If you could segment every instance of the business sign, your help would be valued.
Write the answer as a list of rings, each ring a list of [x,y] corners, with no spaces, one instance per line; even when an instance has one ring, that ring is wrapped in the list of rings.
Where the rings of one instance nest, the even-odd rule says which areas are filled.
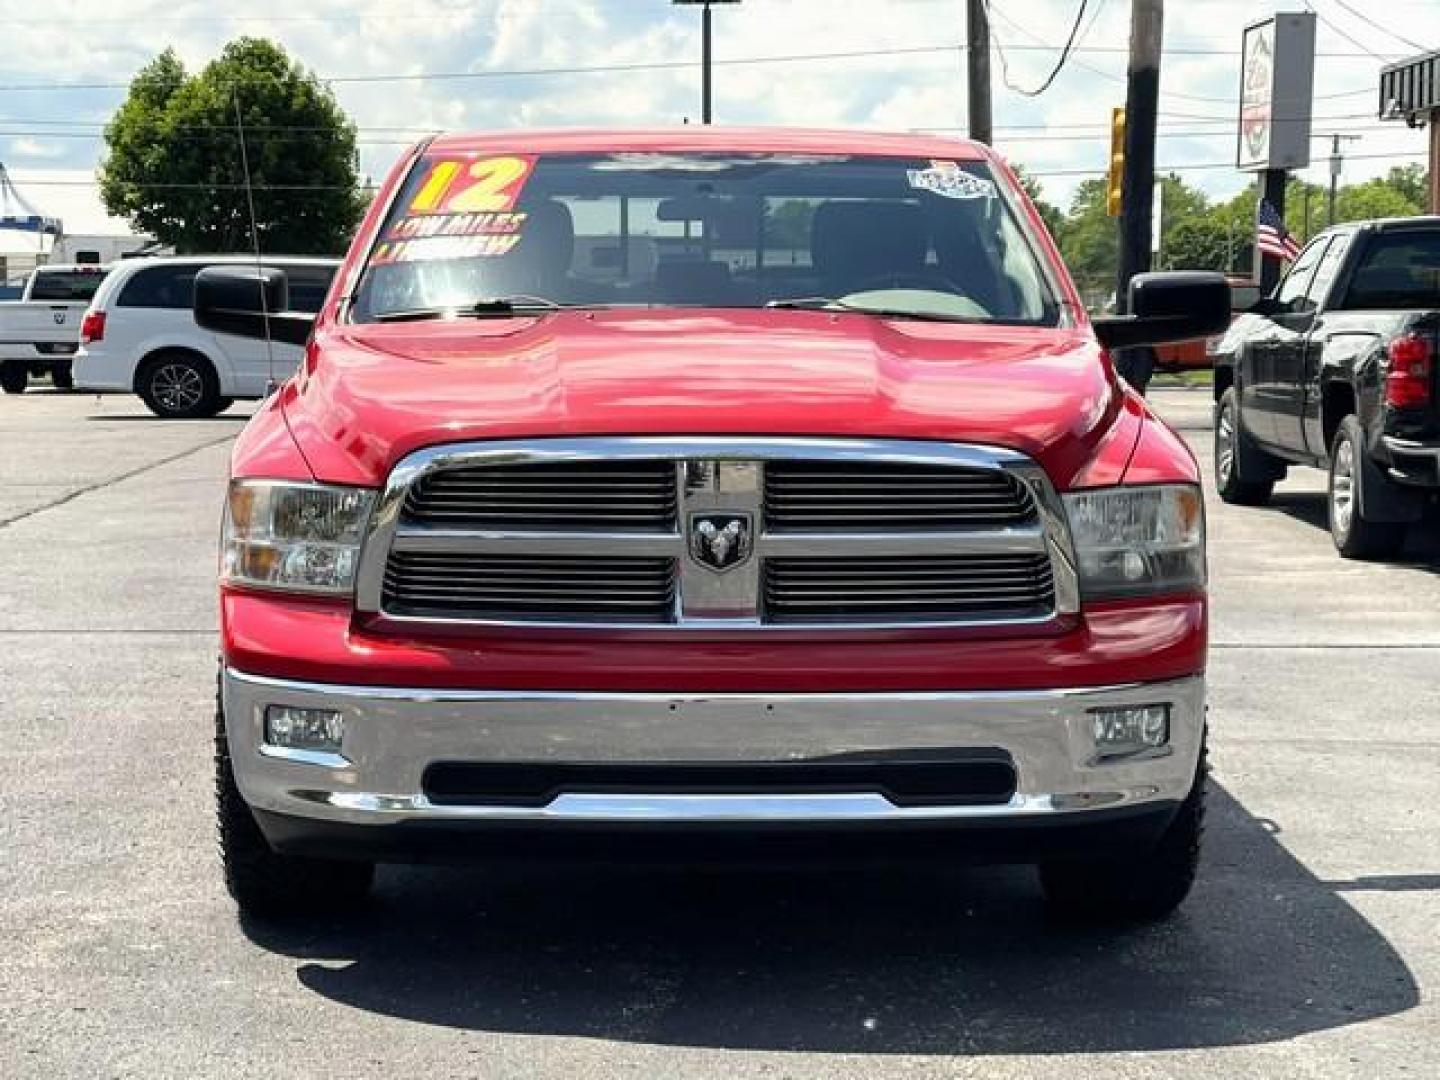
[[[1281,14],[1247,27],[1243,34],[1237,154],[1237,165],[1241,170],[1300,169],[1309,165],[1314,68],[1315,16],[1311,13]]]

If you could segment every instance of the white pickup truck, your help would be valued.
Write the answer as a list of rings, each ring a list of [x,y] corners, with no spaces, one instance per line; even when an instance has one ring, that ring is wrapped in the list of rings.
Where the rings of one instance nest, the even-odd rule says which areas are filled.
[[[39,267],[29,276],[20,300],[0,301],[0,385],[7,394],[24,393],[31,375],[49,375],[57,388],[69,389],[73,386],[72,359],[78,347],[83,316],[93,296],[108,271],[108,266],[87,265],[50,265]]]

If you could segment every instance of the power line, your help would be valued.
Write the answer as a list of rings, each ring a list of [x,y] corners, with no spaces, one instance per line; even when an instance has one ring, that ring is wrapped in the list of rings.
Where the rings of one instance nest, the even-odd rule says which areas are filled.
[[[1165,96],[1209,103],[1232,104],[1234,99],[1184,93],[1177,91],[1167,91]],[[1078,67],[1107,80],[1124,85],[1128,82],[1126,78],[1085,63],[1077,59],[1073,62]],[[1017,32],[1036,42],[1046,45],[1042,38],[1002,13],[989,10],[1000,20]],[[1119,47],[1107,47],[1106,51],[1128,54],[1128,49]],[[1227,52],[1226,55],[1239,56],[1238,52]]]
[[[391,83],[606,74],[689,69],[699,65],[693,58],[676,60],[527,68],[500,68],[471,71],[382,73],[318,76],[321,82],[337,84]],[[898,47],[750,57],[717,58],[712,62],[717,66],[748,66],[905,56],[955,54],[964,52],[964,45],[954,44]],[[35,82],[0,84],[0,92],[128,89],[130,82]],[[1010,52],[1053,52],[1058,46],[1045,41],[996,10],[994,16],[1037,44],[1011,44],[1006,47]],[[1220,56],[1239,57],[1238,49],[1165,49],[1167,55]],[[1361,53],[1317,53],[1319,57],[1333,59],[1384,59],[1368,49]],[[1070,52],[1122,54],[1127,51],[1120,46],[1071,47]],[[1167,96],[1207,102],[1231,103],[1231,99],[1167,91]],[[1124,82],[1122,77],[1074,59],[1075,65],[1111,81]]]
[[[1235,169],[1234,161],[1193,163],[1182,165],[1157,165],[1155,169],[1156,174],[1167,173],[1181,173],[1195,171],[1208,171],[1222,169]],[[1107,172],[1105,168],[1093,169],[1067,169],[1036,171],[1027,167],[1025,171],[1028,175],[1040,178],[1053,177],[1094,176],[1104,176]],[[1412,153],[1384,153],[1348,155],[1346,160],[1411,160],[1427,158],[1429,153],[1423,152]]]
[[[1049,89],[1070,57],[1086,11],[1088,0],[1080,0],[1075,17],[1068,36],[1057,60],[1050,72],[1036,89],[1028,90],[1017,85],[1012,81],[1003,45],[998,36],[992,34],[995,50],[1001,61],[1002,80],[1007,88],[1026,97],[1039,97]],[[993,23],[989,0],[982,0],[986,13],[986,18]]]
[[[17,118],[0,118],[0,122],[31,125],[23,129],[0,129],[0,138],[97,141],[103,138],[106,125],[81,122],[28,120]],[[1104,122],[1086,124],[1028,124],[996,125],[996,131],[1041,132],[1026,138],[1042,141],[1084,141],[1097,139],[1095,132],[1109,127]],[[332,134],[333,128],[313,125],[258,125],[246,128],[249,141],[301,141]],[[358,127],[356,132],[412,132],[408,137],[380,138],[357,134],[354,140],[358,145],[409,146],[425,135],[435,134],[437,129],[377,127]],[[236,136],[233,128],[225,125],[177,125],[181,138],[196,140],[217,137],[232,141]],[[1185,129],[1183,123],[1167,129],[1162,124],[1160,133],[1166,137],[1200,137],[1234,135],[1234,126],[1200,129]],[[1315,122],[1338,120],[1374,120],[1370,113],[1312,116]],[[1185,122],[1202,121],[1229,123],[1230,118],[1187,114],[1164,114],[1182,118]],[[911,130],[939,133],[960,133],[967,129],[956,126],[928,125]],[[86,131],[55,131],[36,129],[38,125],[51,123],[87,127]],[[1051,132],[1056,127],[1063,128],[1063,132]]]
[[[182,190],[243,191],[246,185],[242,183],[126,183],[124,187],[142,190]],[[286,184],[262,184],[252,185],[255,191],[317,192],[353,190],[367,186]],[[1156,173],[1177,173],[1235,168],[1234,161],[1227,160],[1215,162],[1199,162],[1156,165]],[[27,187],[99,187],[99,180],[29,179],[12,173],[12,179]],[[1065,169],[1037,171],[1026,168],[1026,174],[1037,177],[1096,176],[1105,174],[1106,169]],[[1428,157],[1424,151],[1403,153],[1381,153],[1348,155],[1346,160],[1411,160]]]
[[[1340,7],[1373,28],[1402,43],[1421,52],[1427,52],[1432,51],[1425,46],[1421,45],[1381,24],[1350,5],[1346,0],[1334,0]]]
[[[1386,57],[1374,52],[1319,11],[1310,0],[1302,0],[1308,10],[1315,16],[1318,21],[1352,44],[1363,50],[1373,58],[1382,62],[1387,62],[1394,57]]]

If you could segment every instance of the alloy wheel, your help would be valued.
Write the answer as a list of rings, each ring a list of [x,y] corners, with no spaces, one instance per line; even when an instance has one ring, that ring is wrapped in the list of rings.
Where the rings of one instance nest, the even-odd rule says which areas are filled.
[[[1332,520],[1337,531],[1342,535],[1350,533],[1354,509],[1354,471],[1355,463],[1353,446],[1347,438],[1339,442],[1336,448],[1331,478],[1331,504]]]
[[[1228,408],[1222,410],[1218,419],[1216,436],[1217,450],[1217,460],[1216,464],[1218,485],[1222,487],[1228,484],[1232,476],[1235,462],[1235,436],[1232,412]]]
[[[200,373],[188,364],[173,363],[164,365],[156,370],[151,383],[154,396],[168,412],[183,413],[195,408],[202,399],[204,388]]]

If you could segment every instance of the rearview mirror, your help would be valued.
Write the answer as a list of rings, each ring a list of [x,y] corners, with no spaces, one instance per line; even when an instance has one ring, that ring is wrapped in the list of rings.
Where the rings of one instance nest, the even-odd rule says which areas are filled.
[[[204,268],[195,278],[193,307],[196,323],[203,328],[219,333],[304,346],[314,324],[314,314],[289,311],[288,283],[284,271],[275,268],[233,265]]]
[[[1105,348],[1119,348],[1196,339],[1224,332],[1231,322],[1229,285],[1220,273],[1178,271],[1140,274],[1132,279],[1129,288],[1129,316],[1094,320],[1094,331]]]

